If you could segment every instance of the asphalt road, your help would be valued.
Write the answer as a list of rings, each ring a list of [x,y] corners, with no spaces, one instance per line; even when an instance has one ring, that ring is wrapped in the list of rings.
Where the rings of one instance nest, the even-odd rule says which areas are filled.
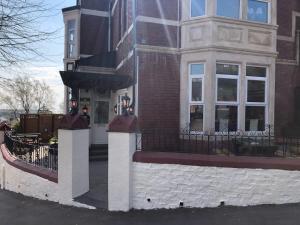
[[[5,191],[0,191],[0,225],[128,225],[197,225],[288,225],[300,225],[300,204],[273,206],[239,207],[224,207],[213,209],[188,209],[168,210],[146,211],[134,211],[127,213],[111,213],[104,210],[91,210],[62,206],[58,204],[29,198],[13,193]]]

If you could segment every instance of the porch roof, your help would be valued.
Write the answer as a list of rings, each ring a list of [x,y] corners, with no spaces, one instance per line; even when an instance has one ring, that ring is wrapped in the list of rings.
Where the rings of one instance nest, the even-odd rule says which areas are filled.
[[[60,71],[60,73],[62,80],[64,84],[65,85],[71,88],[80,88],[84,89],[95,88],[102,90],[116,90],[126,88],[133,84],[133,80],[131,76],[126,75],[106,74],[87,72],[65,71]]]

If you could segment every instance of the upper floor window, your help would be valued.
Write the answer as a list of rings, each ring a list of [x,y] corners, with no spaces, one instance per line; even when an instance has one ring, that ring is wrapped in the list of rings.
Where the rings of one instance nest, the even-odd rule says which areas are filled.
[[[248,20],[253,21],[259,22],[268,23],[269,13],[269,4],[267,1],[261,0],[248,0]]]
[[[240,17],[240,0],[217,0],[217,14],[218,16],[222,16],[232,18],[239,19]]]
[[[67,22],[67,55],[70,59],[71,58],[75,57],[75,43],[76,45],[75,38],[75,23],[76,25],[75,20],[71,20]]]
[[[206,4],[206,0],[191,0],[191,17],[193,17],[204,16],[205,14]]]

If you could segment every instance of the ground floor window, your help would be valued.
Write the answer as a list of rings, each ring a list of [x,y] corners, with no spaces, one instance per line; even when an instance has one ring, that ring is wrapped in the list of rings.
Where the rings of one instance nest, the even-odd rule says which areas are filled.
[[[245,125],[245,130],[248,131],[264,131],[265,129],[265,107],[259,106],[246,106],[246,110]]]
[[[203,94],[204,72],[204,64],[202,63],[192,63],[194,64],[190,64],[189,73],[189,97],[190,107],[189,109],[190,113],[189,118],[190,116],[190,121],[189,126],[190,130],[195,131],[203,131],[203,107],[204,109],[203,100]]]
[[[248,65],[246,69],[246,87],[247,91],[246,98],[246,105],[245,128],[246,131],[265,131],[266,120],[265,116],[266,114],[267,100],[266,94],[267,84],[267,67],[261,67]]]
[[[216,68],[216,92],[217,100],[216,98],[215,119],[215,131],[220,132],[237,131],[238,127],[238,114],[239,92],[239,84],[240,70],[240,66],[235,64],[229,64],[217,63]]]
[[[268,66],[246,65],[243,69],[241,64],[227,63],[216,63],[215,85],[213,89],[204,91],[206,87],[205,76],[205,63],[195,63],[189,64],[189,127],[191,131],[204,131],[204,125],[214,124],[215,132],[234,132],[239,130],[250,131],[265,131],[266,125],[268,121],[267,113],[268,107],[268,102],[267,95],[268,87],[267,83],[268,79]],[[207,103],[204,100],[204,93],[208,93],[213,94],[215,91],[215,99],[213,103],[209,102],[210,105],[214,104],[215,110],[215,115],[205,115],[205,107]],[[204,121],[204,118],[211,118],[210,121]]]

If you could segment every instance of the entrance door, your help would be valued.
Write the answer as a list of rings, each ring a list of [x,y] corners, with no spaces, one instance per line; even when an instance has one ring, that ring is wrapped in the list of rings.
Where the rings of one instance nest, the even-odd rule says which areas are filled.
[[[107,144],[108,142],[107,126],[109,121],[109,109],[110,103],[108,99],[102,99],[100,100],[96,100],[94,103],[94,115],[92,129],[92,144]]]

